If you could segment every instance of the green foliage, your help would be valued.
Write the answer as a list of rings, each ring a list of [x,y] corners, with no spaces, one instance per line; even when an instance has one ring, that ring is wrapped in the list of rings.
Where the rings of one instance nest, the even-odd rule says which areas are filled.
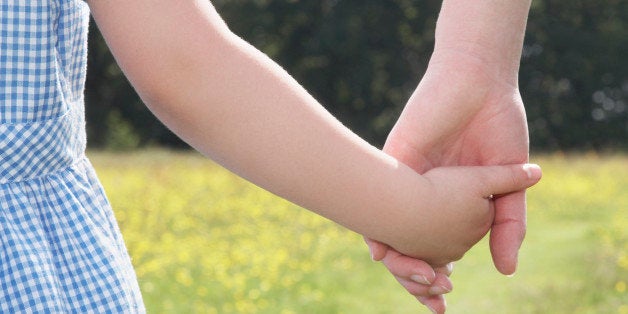
[[[105,144],[107,148],[115,151],[130,150],[138,147],[139,141],[139,137],[136,133],[133,128],[128,122],[121,118],[120,114],[116,111],[110,111],[106,121],[108,126]]]
[[[475,248],[457,265],[453,278],[455,292],[449,299],[453,313],[584,313],[628,313],[628,293],[625,288],[628,281],[628,195],[624,192],[628,182],[628,159],[627,155],[605,156],[590,154],[569,156],[556,155],[531,158],[543,167],[544,175],[540,183],[528,191],[528,232],[521,251],[518,271],[513,278],[502,277],[486,266],[491,260],[486,242]],[[474,311],[463,311],[471,307]]]
[[[138,275],[145,302],[150,313],[429,313],[405,292],[381,265],[371,262],[361,237],[276,197],[240,179],[196,154],[151,150],[133,153],[94,153],[90,156],[109,195]],[[457,265],[453,276],[454,290],[448,297],[450,313],[580,313],[628,313],[628,195],[624,192],[628,183],[628,156],[556,156],[532,158],[544,168],[544,179],[529,192],[528,235],[520,254],[519,270],[513,279],[499,275],[492,265],[486,241],[473,249]]]
[[[435,1],[410,1],[406,0],[384,1],[373,0],[356,2],[346,1],[291,1],[270,0],[266,1],[215,1],[216,5],[234,32],[249,41],[283,66],[338,118],[359,134],[374,143],[381,143],[425,70],[433,45],[436,14],[440,3]]]
[[[217,0],[213,2],[232,30],[266,53],[280,64],[311,92],[323,105],[354,131],[376,145],[381,145],[403,106],[424,72],[433,47],[435,22],[441,2],[430,0],[302,1],[266,0],[246,1]],[[520,86],[527,109],[533,148],[550,150],[561,149],[628,149],[628,24],[628,1],[618,0],[584,1],[535,0],[530,15],[520,74]],[[102,118],[109,110],[117,110],[133,127],[143,145],[155,143],[182,146],[181,142],[152,117],[130,87],[113,61],[99,33],[94,28],[90,34],[90,70],[88,74],[87,108],[90,145],[103,147],[106,124]]]
[[[588,148],[599,149],[607,147],[628,148],[628,126],[628,50],[628,2],[619,0],[587,1],[572,1],[544,0],[535,2],[530,15],[521,71],[521,89],[527,106],[533,144],[545,148]]]

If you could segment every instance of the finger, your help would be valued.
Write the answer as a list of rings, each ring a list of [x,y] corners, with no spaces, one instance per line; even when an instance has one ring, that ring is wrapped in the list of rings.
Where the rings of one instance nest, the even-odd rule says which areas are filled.
[[[524,164],[522,165],[486,166],[477,169],[483,172],[482,175],[483,184],[482,188],[484,189],[482,192],[485,196],[505,194],[524,190],[529,187],[535,184],[541,179],[542,173],[541,169],[538,165],[532,164]]]
[[[370,254],[373,261],[379,261],[383,259],[390,248],[389,246],[383,243],[364,237],[364,240],[369,248]]]
[[[430,292],[431,285],[420,284],[414,281],[404,278],[395,276],[395,278],[408,293],[416,297],[428,297],[434,295],[436,295]]]
[[[443,274],[441,274],[437,273],[436,277],[433,283],[429,287],[427,292],[431,295],[437,295],[446,294],[452,291],[453,290],[453,286],[451,281],[450,278]]]
[[[394,276],[413,281],[420,284],[428,285],[434,282],[436,275],[431,266],[427,262],[403,255],[390,247],[382,261],[383,263]]]
[[[526,229],[526,214],[525,191],[515,193],[506,195],[495,199],[495,216],[490,236],[490,247],[493,260],[495,266],[502,274],[511,275],[516,271],[518,259],[518,252],[524,238]]]
[[[442,274],[447,277],[450,276],[453,271],[454,265],[454,263],[452,262],[444,266],[440,267],[434,268],[434,270],[437,274]]]
[[[453,290],[453,285],[449,277],[442,274],[437,274],[436,278],[431,285],[421,284],[407,278],[395,276],[396,280],[407,290],[407,292],[416,297],[426,297],[436,295],[447,294]]]
[[[439,314],[445,313],[446,308],[446,304],[445,297],[442,295],[436,295],[438,296],[421,297],[417,297],[418,300],[427,307],[434,313]]]

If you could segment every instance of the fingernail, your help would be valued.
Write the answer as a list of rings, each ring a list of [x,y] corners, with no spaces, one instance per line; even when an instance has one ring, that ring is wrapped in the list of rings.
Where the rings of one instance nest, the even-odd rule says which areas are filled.
[[[448,288],[443,286],[434,286],[429,288],[429,293],[433,295],[439,295],[446,294],[452,291]]]
[[[535,164],[525,164],[523,167],[523,168],[527,175],[528,179],[535,179],[541,176],[541,169],[539,165]]]
[[[449,263],[446,265],[448,273],[449,274],[451,274],[453,271],[454,263],[452,262],[450,263]]]
[[[426,285],[432,284],[431,283],[425,276],[419,275],[412,275],[411,274],[410,279],[418,283]]]

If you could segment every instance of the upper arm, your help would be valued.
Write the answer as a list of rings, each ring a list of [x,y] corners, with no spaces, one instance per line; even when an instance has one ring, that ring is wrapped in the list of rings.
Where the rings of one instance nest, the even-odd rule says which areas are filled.
[[[110,49],[127,77],[142,97],[153,97],[165,90],[177,89],[177,84],[184,84],[183,77],[189,77],[190,71],[195,69],[199,55],[203,55],[207,63],[213,57],[219,62],[217,54],[221,48],[221,44],[231,33],[209,1],[199,0],[174,1],[168,0],[90,0],[88,2],[93,16]]]

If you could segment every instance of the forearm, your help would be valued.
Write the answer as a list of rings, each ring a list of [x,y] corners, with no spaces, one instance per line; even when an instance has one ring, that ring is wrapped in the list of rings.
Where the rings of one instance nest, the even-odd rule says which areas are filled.
[[[529,7],[532,0],[472,0],[468,1],[452,0],[444,0],[436,28],[435,46],[433,60],[437,60],[450,54],[457,54],[474,58],[485,66],[485,68],[500,79],[505,79],[516,84]]]
[[[228,62],[206,68],[199,64],[197,75],[191,75],[188,84],[194,84],[193,89],[200,92],[187,95],[175,94],[164,97],[151,105],[152,110],[179,135],[197,149],[236,173],[274,193],[363,234],[371,234],[381,239],[382,235],[392,235],[390,228],[398,224],[397,219],[410,212],[386,213],[390,209],[409,209],[411,188],[417,186],[414,177],[406,173],[396,162],[355,135],[335,119],[312,97],[284,71],[257,50],[235,38],[224,47]],[[182,112],[177,108],[182,101],[186,107]],[[393,189],[407,195],[393,195]],[[383,233],[379,233],[382,228],[389,229]]]
[[[270,191],[374,239],[393,244],[412,241],[423,221],[415,221],[415,206],[421,195],[423,180],[409,169],[370,145],[344,127],[282,69],[260,52],[229,32],[210,8],[203,8],[200,16],[188,2],[165,1],[154,4],[137,0],[130,1],[93,2],[92,11],[116,58],[151,110],[176,133],[198,150],[240,175]],[[159,5],[169,6],[168,13],[164,13]],[[170,17],[179,23],[162,21]],[[209,5],[199,0],[197,6]]]

